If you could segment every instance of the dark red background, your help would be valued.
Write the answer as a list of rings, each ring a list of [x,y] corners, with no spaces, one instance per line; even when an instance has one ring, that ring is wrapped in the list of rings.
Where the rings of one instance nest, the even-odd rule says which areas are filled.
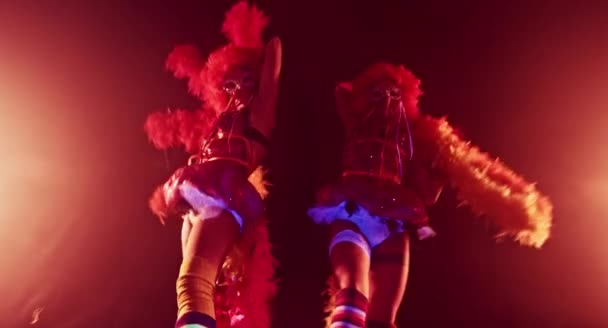
[[[474,141],[538,184],[555,202],[555,228],[552,238],[541,251],[519,247],[510,242],[497,244],[466,208],[459,208],[450,190],[430,212],[439,237],[413,246],[410,281],[400,316],[400,327],[608,327],[608,253],[605,240],[608,186],[606,142],[608,117],[608,6],[584,1],[463,1],[332,1],[258,1],[272,17],[268,33],[281,36],[284,47],[284,65],[278,114],[279,120],[268,161],[273,189],[268,206],[281,283],[275,306],[274,327],[321,327],[321,293],[328,270],[324,230],[312,224],[305,215],[315,189],[336,174],[341,132],[333,104],[333,85],[353,76],[373,61],[384,59],[406,64],[423,81],[422,111],[447,116]],[[177,150],[164,155],[147,143],[141,126],[148,112],[176,106],[195,108],[197,101],[186,93],[186,85],[163,70],[164,59],[175,44],[189,42],[207,53],[225,42],[219,32],[223,15],[233,1],[105,1],[98,3],[58,1],[5,1],[0,3],[0,144],[3,148],[0,223],[0,318],[2,327],[26,327],[35,308],[43,308],[35,327],[171,327],[176,316],[174,283],[180,259],[177,221],[163,227],[147,209],[147,197],[186,157]]]

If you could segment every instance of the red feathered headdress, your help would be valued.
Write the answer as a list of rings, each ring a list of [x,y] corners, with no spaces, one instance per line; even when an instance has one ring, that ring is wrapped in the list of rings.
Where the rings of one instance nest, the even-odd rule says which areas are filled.
[[[379,82],[384,81],[393,81],[401,90],[403,103],[408,119],[414,119],[419,116],[418,99],[422,93],[419,87],[421,82],[415,77],[413,73],[403,67],[386,63],[377,63],[370,66],[351,82],[342,82],[337,86],[335,95],[337,108],[345,128],[345,131],[348,136],[350,130],[360,123],[361,119],[368,113],[369,89]]]
[[[353,105],[355,110],[367,110],[363,106],[367,105],[361,102],[362,98],[357,96],[366,94],[373,85],[379,82],[388,80],[394,82],[401,89],[403,102],[406,112],[409,117],[414,117],[418,115],[418,99],[422,93],[420,86],[420,80],[416,78],[414,74],[401,65],[394,65],[386,63],[376,63],[369,67],[352,82],[352,92],[354,96],[355,103]]]
[[[229,43],[210,54],[204,66],[196,49],[191,46],[182,46],[176,47],[169,57],[166,64],[168,69],[174,72],[175,76],[179,78],[190,78],[189,86],[192,93],[200,97],[208,107],[212,108],[218,113],[224,110],[228,101],[227,96],[221,88],[221,83],[228,69],[235,66],[243,66],[259,71],[264,47],[262,36],[264,29],[268,22],[268,18],[254,5],[250,5],[244,0],[234,5],[226,14],[222,29]]]
[[[206,63],[195,46],[189,45],[177,46],[168,57],[166,63],[166,68],[174,73],[175,77],[189,79],[189,91],[199,97],[204,103],[201,109],[195,111],[181,110],[175,110],[165,113],[154,113],[147,118],[145,129],[151,142],[159,149],[164,149],[184,145],[188,152],[194,153],[199,150],[201,140],[213,125],[215,119],[225,108],[228,100],[226,95],[221,88],[222,81],[229,68],[237,66],[246,67],[259,71],[261,65],[264,45],[262,38],[263,31],[269,19],[255,5],[250,5],[245,1],[240,1],[231,8],[226,14],[222,30],[228,39],[229,43],[210,54]]]

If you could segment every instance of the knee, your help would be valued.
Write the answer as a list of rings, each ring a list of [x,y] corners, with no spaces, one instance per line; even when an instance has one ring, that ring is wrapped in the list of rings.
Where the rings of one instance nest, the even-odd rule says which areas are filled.
[[[385,304],[381,306],[374,306],[371,302],[368,309],[367,318],[367,328],[387,328],[396,327],[395,324],[397,313],[399,308],[399,304]]]
[[[364,287],[362,282],[367,280],[367,274],[369,270],[370,256],[370,251],[369,246],[364,238],[359,234],[351,230],[343,230],[335,235],[329,246],[329,256],[337,279],[341,288],[356,288],[360,290]]]
[[[331,258],[334,249],[338,248],[346,248],[345,244],[349,245],[348,247],[352,249],[351,253],[357,252],[357,248],[364,253],[363,254],[368,260],[371,256],[371,249],[367,241],[361,234],[356,232],[352,230],[342,230],[334,235],[330,243],[329,248],[329,253]]]

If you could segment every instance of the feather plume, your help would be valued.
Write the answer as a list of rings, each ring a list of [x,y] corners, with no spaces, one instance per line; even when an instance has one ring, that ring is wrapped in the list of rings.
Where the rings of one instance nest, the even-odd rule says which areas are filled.
[[[198,75],[204,64],[204,62],[198,50],[193,45],[179,45],[181,46],[176,46],[166,59],[165,66],[167,70],[173,72],[176,78],[192,78]]]
[[[229,318],[230,327],[241,328],[270,328],[270,301],[276,293],[277,283],[274,277],[276,262],[271,251],[271,244],[269,238],[266,219],[260,217],[260,221],[247,225],[241,237],[231,248],[221,268],[221,274],[224,278],[225,288],[228,292],[222,293],[226,298],[227,313],[219,314]],[[227,327],[221,324],[217,327]]]
[[[268,22],[268,17],[254,5],[250,5],[245,1],[240,1],[231,8],[227,13],[222,27],[222,31],[230,41],[232,43],[237,47],[252,48],[260,48],[263,46],[262,33]]]
[[[417,130],[425,135],[416,136],[434,141],[438,156],[436,163],[438,169],[444,172],[451,184],[457,191],[459,200],[470,207],[476,215],[487,217],[499,230],[496,238],[513,237],[519,244],[540,248],[549,237],[552,220],[552,205],[548,197],[538,191],[535,184],[527,181],[499,160],[493,158],[468,141],[459,136],[445,118],[438,119],[426,116],[419,119],[425,128]]]
[[[152,113],[147,117],[144,128],[150,141],[156,148],[162,150],[183,145],[188,153],[196,153],[199,149],[202,138],[209,132],[216,118],[213,110],[188,110],[178,109],[169,111]]]

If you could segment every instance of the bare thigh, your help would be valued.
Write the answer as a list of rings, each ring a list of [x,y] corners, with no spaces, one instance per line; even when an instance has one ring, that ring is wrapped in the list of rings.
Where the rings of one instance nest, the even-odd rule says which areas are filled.
[[[406,233],[392,236],[374,248],[372,252],[371,270],[370,277],[370,300],[367,319],[384,323],[394,323],[397,313],[405,292],[408,275],[409,265],[409,236]]]
[[[222,211],[217,217],[200,220],[195,217],[191,217],[187,224],[185,219],[182,229],[182,237],[183,257],[190,257],[195,256],[204,258],[210,263],[214,263],[219,267],[229,248],[238,236],[240,232],[240,227],[231,214],[226,211]]]
[[[355,244],[348,242],[343,242],[335,245],[330,255],[330,259],[335,277],[341,289],[348,288],[355,288],[360,292],[367,297],[369,290],[369,276],[370,260],[368,254]],[[351,230],[359,233],[357,226],[348,221],[342,220],[336,220],[331,225],[332,237],[344,230]]]
[[[192,224],[189,219],[190,218],[186,217],[182,220],[181,239],[182,255],[184,255],[186,251],[186,247],[188,243],[189,236],[192,229]]]

